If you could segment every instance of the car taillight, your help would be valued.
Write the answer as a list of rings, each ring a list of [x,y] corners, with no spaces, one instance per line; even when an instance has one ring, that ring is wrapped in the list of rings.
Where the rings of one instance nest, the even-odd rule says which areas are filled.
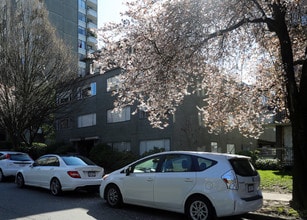
[[[81,178],[80,174],[76,171],[69,171],[67,172],[70,177],[75,178]]]
[[[11,157],[10,154],[6,154],[5,158],[8,159],[12,158]]]
[[[222,176],[222,179],[226,185],[227,189],[238,190],[238,181],[236,176],[233,170],[231,170],[229,171]]]

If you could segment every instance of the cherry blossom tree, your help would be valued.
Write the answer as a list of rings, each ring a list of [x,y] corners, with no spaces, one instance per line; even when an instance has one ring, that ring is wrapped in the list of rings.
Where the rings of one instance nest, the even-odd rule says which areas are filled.
[[[109,23],[98,31],[100,41],[103,46],[97,60],[104,69],[119,67],[123,69],[120,88],[114,93],[116,97],[115,106],[119,108],[136,103],[139,109],[147,111],[152,126],[162,128],[166,126],[170,115],[175,113],[177,108],[186,96],[203,89],[206,91],[205,105],[196,107],[202,112],[204,124],[213,132],[226,132],[237,128],[246,136],[258,137],[263,131],[263,126],[278,113],[284,113],[292,125],[294,162],[293,175],[293,207],[299,211],[307,211],[307,189],[303,178],[307,172],[307,104],[307,81],[306,2],[298,0],[208,0],[204,1],[194,0],[137,0],[127,2],[127,8],[121,23]]]
[[[51,115],[58,107],[56,104],[56,92],[73,85],[71,83],[76,76],[77,68],[70,50],[56,35],[55,29],[51,25],[48,19],[47,11],[41,1],[36,0],[30,1],[20,1],[16,2],[7,0],[0,3],[0,125],[7,133],[14,148],[19,147],[20,142],[24,142],[27,146],[31,146],[41,126],[49,119]]]

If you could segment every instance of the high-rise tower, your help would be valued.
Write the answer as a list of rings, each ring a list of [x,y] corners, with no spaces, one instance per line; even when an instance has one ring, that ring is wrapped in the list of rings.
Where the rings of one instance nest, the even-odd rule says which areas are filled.
[[[78,76],[86,76],[86,65],[84,61],[82,61],[86,56],[86,54],[94,52],[97,48],[97,39],[95,33],[91,30],[97,28],[97,0],[44,0],[46,7],[49,12],[49,17],[51,22],[55,27],[60,37],[70,46],[72,50],[76,55],[76,62],[78,62],[79,69]]]

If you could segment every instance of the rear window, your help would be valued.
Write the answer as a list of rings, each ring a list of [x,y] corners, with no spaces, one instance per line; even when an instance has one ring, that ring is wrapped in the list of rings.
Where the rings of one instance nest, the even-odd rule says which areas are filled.
[[[32,160],[29,155],[25,154],[9,154],[9,158],[10,160],[19,161],[32,161]]]
[[[236,174],[242,176],[256,176],[258,174],[256,170],[248,159],[242,158],[234,158],[236,159],[231,159],[229,160]]]
[[[62,158],[66,165],[70,166],[79,165],[94,165],[96,164],[87,158],[80,156],[63,156],[60,158]]]

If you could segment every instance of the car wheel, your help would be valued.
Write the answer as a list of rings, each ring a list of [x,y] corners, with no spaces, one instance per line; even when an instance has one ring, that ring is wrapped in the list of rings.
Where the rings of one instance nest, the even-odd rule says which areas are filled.
[[[16,177],[16,183],[19,188],[22,188],[24,185],[24,179],[22,174],[20,173],[18,173]]]
[[[56,178],[53,178],[51,181],[50,186],[50,190],[52,194],[52,195],[56,196],[61,194],[62,192],[61,185],[60,181]]]
[[[121,206],[123,202],[122,201],[122,196],[119,189],[116,185],[109,185],[106,189],[106,200],[108,205],[112,207],[117,208]]]
[[[195,220],[210,220],[215,219],[215,213],[209,200],[206,198],[202,196],[195,196],[188,200],[185,211],[188,218],[188,219]]]
[[[2,170],[0,168],[0,182],[3,182],[5,177],[4,176]]]

